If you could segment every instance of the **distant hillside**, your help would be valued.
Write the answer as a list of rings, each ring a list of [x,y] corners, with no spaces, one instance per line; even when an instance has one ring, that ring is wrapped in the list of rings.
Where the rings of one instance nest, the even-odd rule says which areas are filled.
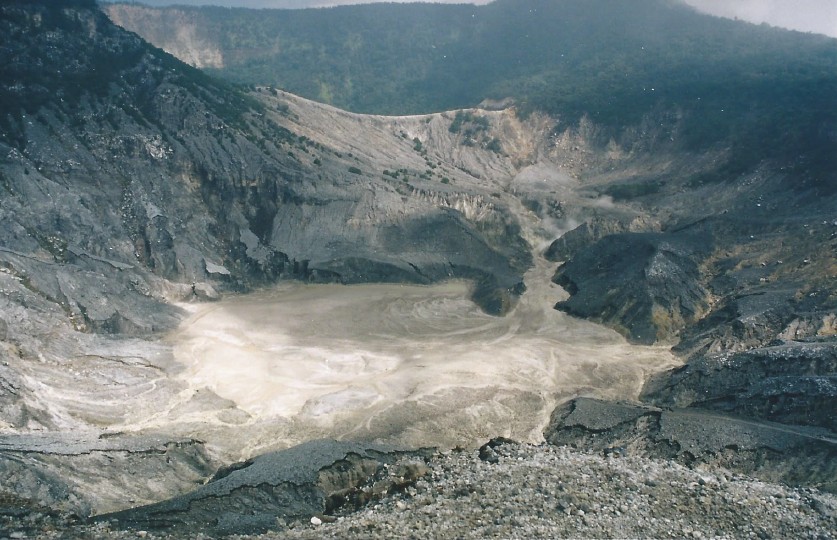
[[[209,7],[152,9],[126,3],[106,6],[112,19],[184,59],[237,82],[274,85],[309,98],[358,112],[411,114],[474,106],[485,99],[513,97],[523,112],[538,109],[557,115],[569,126],[585,115],[606,130],[602,137],[618,136],[626,126],[635,126],[649,112],[671,111],[678,120],[675,142],[688,150],[702,150],[718,143],[730,144],[734,156],[721,176],[739,174],[766,157],[782,159],[815,177],[837,169],[837,40],[707,16],[675,0],[609,1],[501,0],[488,5],[376,4],[309,10],[252,10]]]

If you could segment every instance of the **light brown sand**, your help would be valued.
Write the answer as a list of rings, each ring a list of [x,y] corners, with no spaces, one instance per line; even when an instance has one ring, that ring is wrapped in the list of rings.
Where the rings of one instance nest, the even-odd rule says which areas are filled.
[[[200,306],[172,337],[176,357],[186,368],[179,376],[192,388],[208,387],[251,415],[251,422],[282,425],[283,446],[318,437],[368,439],[414,446],[475,444],[500,434],[536,443],[555,403],[578,394],[633,399],[647,374],[671,367],[678,362],[665,347],[633,347],[612,330],[556,312],[551,306],[566,293],[548,281],[552,265],[542,261],[525,276],[529,288],[513,312],[505,317],[489,317],[467,299],[467,283],[454,282],[433,286],[379,285],[356,286],[284,284],[271,290]]]

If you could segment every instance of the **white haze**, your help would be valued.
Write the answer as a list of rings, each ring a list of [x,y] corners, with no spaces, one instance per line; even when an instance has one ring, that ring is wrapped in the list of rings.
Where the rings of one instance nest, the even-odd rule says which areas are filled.
[[[189,6],[204,5],[214,5],[228,7],[252,8],[293,9],[329,7],[341,5],[351,5],[371,3],[375,2],[360,0],[142,0],[138,3],[154,6],[185,5]],[[450,4],[469,4],[482,5],[487,4],[491,0],[476,0],[472,1],[456,0],[435,0],[431,3]],[[386,0],[387,2],[408,3],[422,2],[422,0]],[[109,0],[113,1],[123,1],[121,0]]]
[[[758,24],[765,23],[798,31],[820,33],[837,38],[837,0],[681,0],[702,11],[714,15],[731,18],[736,18]],[[179,5],[218,5],[230,7],[293,9],[369,3],[363,0],[142,0],[141,3],[154,6]],[[463,0],[434,0],[433,3],[454,4],[466,3],[479,5],[488,4],[489,0],[474,0],[467,2]],[[388,0],[394,2],[411,2],[417,0]]]
[[[684,0],[689,4],[706,13],[729,18],[736,18],[755,23],[763,23],[795,30],[824,34],[833,37],[837,37],[837,0]]]

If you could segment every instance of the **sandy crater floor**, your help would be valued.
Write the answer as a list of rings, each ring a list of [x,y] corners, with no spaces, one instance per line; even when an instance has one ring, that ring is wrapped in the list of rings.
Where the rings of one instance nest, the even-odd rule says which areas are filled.
[[[186,368],[176,376],[192,390],[208,388],[248,414],[235,445],[247,441],[247,424],[260,440],[250,440],[242,455],[272,447],[282,447],[318,437],[372,440],[413,446],[478,444],[489,437],[502,435],[529,442],[539,442],[549,415],[557,402],[580,394],[622,399],[636,396],[644,379],[651,373],[675,366],[679,361],[664,347],[640,347],[627,344],[618,334],[603,327],[556,312],[551,305],[566,294],[549,280],[553,265],[542,260],[525,276],[528,289],[511,315],[499,318],[483,314],[467,297],[467,283],[452,282],[434,286],[382,285],[322,285],[282,284],[275,289],[193,307],[193,313],[170,338],[177,361]]]

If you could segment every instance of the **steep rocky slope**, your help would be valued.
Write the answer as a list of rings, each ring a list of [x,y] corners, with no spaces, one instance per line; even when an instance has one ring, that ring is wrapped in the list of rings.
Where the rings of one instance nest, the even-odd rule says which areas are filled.
[[[30,515],[42,509],[91,515],[152,503],[196,488],[222,466],[249,456],[228,451],[237,438],[259,438],[266,431],[240,408],[208,388],[192,389],[176,376],[184,371],[163,335],[185,318],[184,303],[211,300],[289,279],[347,283],[386,281],[424,284],[455,277],[472,282],[472,297],[489,314],[512,311],[525,287],[524,274],[544,249],[556,261],[565,261],[555,277],[572,295],[558,307],[608,324],[636,342],[675,344],[691,364],[646,385],[644,398],[659,406],[699,407],[833,430],[836,234],[832,177],[781,170],[770,163],[721,183],[704,181],[718,171],[728,147],[690,154],[670,141],[678,126],[668,113],[652,114],[617,140],[587,119],[569,129],[538,113],[521,120],[514,110],[471,110],[410,117],[357,116],[263,86],[247,93],[204,76],[115,26],[85,1],[64,4],[9,2],[0,4],[2,125],[0,140],[0,500],[4,513]],[[346,474],[290,486],[280,478],[268,488],[251,490],[271,469],[230,490],[242,507],[265,498],[306,502],[293,518],[329,507],[324,494],[358,487],[394,457],[379,448],[331,447],[321,465]],[[559,424],[578,410],[569,405],[554,414],[555,441],[599,449],[591,440],[650,440],[629,448],[640,455],[659,442],[653,420],[665,417],[689,432],[689,413],[664,414],[654,407],[639,408],[601,425],[624,406],[603,404],[586,428]],[[820,457],[833,455],[832,436],[823,434],[812,455],[801,455],[794,466],[822,467],[807,477],[777,474],[796,445],[780,443],[769,477],[833,488],[833,472]],[[177,520],[184,501],[200,500],[219,484],[158,506],[119,516],[133,522]],[[743,445],[734,437],[705,452],[728,457]],[[235,474],[235,466],[215,478],[227,486],[250,473]],[[684,458],[675,441],[663,457]],[[259,443],[272,449],[286,446],[275,440]],[[207,502],[204,518],[218,509]],[[224,450],[206,439],[227,441]]]
[[[546,254],[554,260],[563,262],[553,278],[573,295],[556,307],[610,325],[635,342],[670,342],[688,365],[652,378],[641,398],[655,405],[704,408],[783,422],[833,428],[832,414],[837,408],[833,386],[834,313],[837,308],[837,233],[833,171],[813,175],[765,161],[756,171],[720,183],[696,184],[694,163],[671,161],[662,166],[613,168],[606,154],[594,152],[583,158],[578,173],[589,187],[609,194],[656,219],[638,220],[635,215],[589,221],[552,243]]]

